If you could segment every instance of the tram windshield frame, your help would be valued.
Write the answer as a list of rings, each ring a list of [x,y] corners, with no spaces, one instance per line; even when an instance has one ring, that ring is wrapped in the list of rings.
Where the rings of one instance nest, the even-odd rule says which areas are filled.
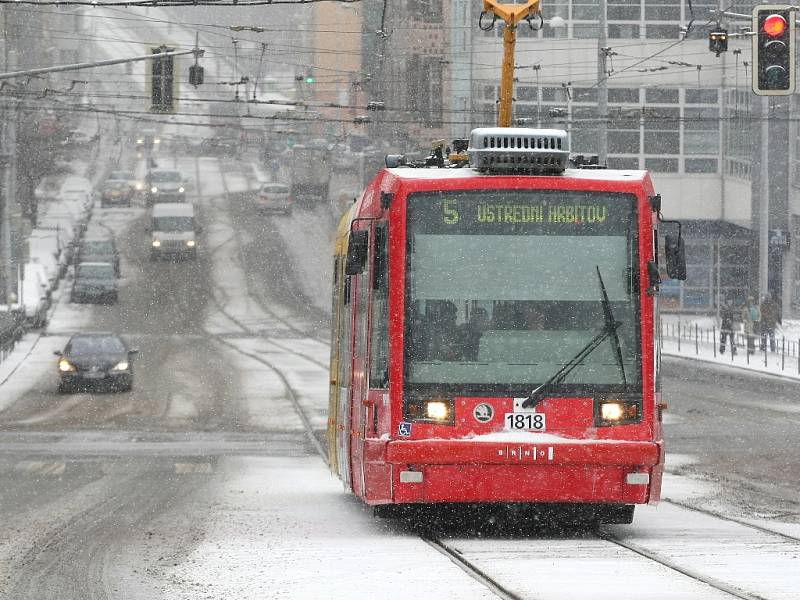
[[[548,379],[604,328],[603,300],[598,287],[598,269],[605,283],[614,317],[621,322],[617,330],[625,377],[621,373],[615,340],[608,338],[579,363],[563,381],[549,388],[553,395],[642,392],[640,300],[639,219],[636,196],[629,193],[566,190],[493,189],[410,193],[407,199],[405,310],[404,386],[407,391],[467,395],[525,395]]]

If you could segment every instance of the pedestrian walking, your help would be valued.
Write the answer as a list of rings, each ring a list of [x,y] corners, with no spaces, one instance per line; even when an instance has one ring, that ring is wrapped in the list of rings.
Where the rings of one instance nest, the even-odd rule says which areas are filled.
[[[742,309],[741,315],[744,326],[744,331],[747,341],[747,351],[749,355],[755,353],[755,336],[759,329],[761,317],[759,308],[755,301],[754,297],[749,296],[745,305]]]
[[[768,338],[771,353],[776,351],[775,331],[777,324],[781,323],[780,312],[778,304],[771,295],[766,295],[763,300],[760,307],[761,319],[761,349],[766,348]]]
[[[739,314],[733,303],[730,299],[725,299],[721,308],[720,315],[721,320],[720,331],[720,354],[724,354],[726,347],[726,338],[730,345],[732,357],[736,355],[737,348],[735,338],[735,327]]]

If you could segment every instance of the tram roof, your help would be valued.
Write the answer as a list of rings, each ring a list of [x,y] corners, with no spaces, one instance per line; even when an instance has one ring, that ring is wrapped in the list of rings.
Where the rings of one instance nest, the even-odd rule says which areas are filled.
[[[548,175],[533,175],[485,174],[471,168],[400,168],[385,169],[393,176],[405,180],[422,180],[445,179],[449,180],[479,178],[491,179],[496,178],[533,178],[550,177],[598,181],[631,182],[644,181],[648,172],[644,170],[585,169],[567,169],[562,174]]]

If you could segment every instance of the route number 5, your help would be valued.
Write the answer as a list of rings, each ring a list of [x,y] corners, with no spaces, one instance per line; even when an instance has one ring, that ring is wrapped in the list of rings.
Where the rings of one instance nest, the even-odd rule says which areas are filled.
[[[443,203],[443,219],[445,223],[449,225],[456,224],[459,220],[460,216],[458,212],[454,207],[456,204],[456,200],[452,199],[446,199]]]

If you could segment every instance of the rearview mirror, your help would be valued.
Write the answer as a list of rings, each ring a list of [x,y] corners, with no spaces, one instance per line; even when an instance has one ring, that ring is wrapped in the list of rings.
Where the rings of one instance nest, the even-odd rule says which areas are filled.
[[[670,235],[665,235],[665,248],[666,268],[668,276],[672,279],[684,281],[686,278],[686,265],[684,241],[680,233],[678,236]]]
[[[366,264],[368,247],[368,230],[359,230],[350,232],[345,268],[345,275],[355,275],[363,272]]]
[[[62,351],[57,350],[52,353],[56,356],[62,356]]]
[[[139,350],[137,349],[133,349],[128,351],[128,355],[132,357],[133,356],[137,355],[139,352]]]

